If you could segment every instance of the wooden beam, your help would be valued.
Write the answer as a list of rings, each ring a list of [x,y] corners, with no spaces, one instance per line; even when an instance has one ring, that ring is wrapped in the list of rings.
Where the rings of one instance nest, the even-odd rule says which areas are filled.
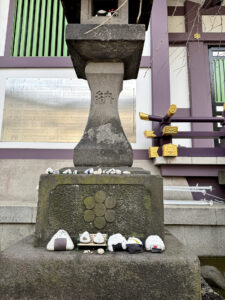
[[[212,8],[216,6],[220,6],[222,4],[223,0],[205,0],[203,6],[201,7],[208,9],[208,8]]]

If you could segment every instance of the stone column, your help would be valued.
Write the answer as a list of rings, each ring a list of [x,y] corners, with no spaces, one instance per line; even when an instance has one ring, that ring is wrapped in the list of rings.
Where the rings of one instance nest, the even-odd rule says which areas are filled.
[[[99,63],[89,62],[85,68],[85,72],[91,92],[91,104],[88,121],[82,138],[74,150],[74,166],[106,166],[110,167],[123,166],[131,166],[133,162],[133,154],[131,146],[126,137],[121,124],[118,111],[118,98],[123,86],[124,70],[124,64],[119,62],[118,63],[110,62]]]

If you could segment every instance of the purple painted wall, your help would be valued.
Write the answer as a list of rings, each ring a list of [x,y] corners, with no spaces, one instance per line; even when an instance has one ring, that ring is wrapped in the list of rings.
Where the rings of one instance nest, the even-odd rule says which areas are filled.
[[[200,43],[194,42],[188,42],[188,57],[189,55],[188,64],[189,74],[190,94],[191,112],[191,116],[195,117],[198,116],[212,116],[212,107],[210,85],[209,60],[208,57],[208,46],[201,42]],[[205,139],[206,140],[192,139],[193,147],[214,147],[214,141]],[[197,131],[213,131],[213,125],[208,123],[204,124],[198,123],[192,123],[192,130]]]
[[[0,159],[66,159],[73,160],[73,150],[67,149],[9,149],[3,148],[5,149],[0,149]],[[134,160],[148,160],[148,150],[133,150]]]

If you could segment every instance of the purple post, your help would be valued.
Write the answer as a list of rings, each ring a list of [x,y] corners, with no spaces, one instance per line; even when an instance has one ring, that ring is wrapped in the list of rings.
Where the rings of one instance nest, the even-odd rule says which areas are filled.
[[[170,80],[169,57],[169,51],[168,28],[167,5],[167,0],[157,0],[153,2],[151,18],[151,45],[152,67],[152,114],[160,115],[162,112],[167,111],[170,105]],[[153,129],[158,125],[153,123]]]
[[[190,89],[191,117],[201,116],[206,117],[212,116],[212,105],[211,101],[210,80],[209,63],[208,52],[208,48],[201,39],[197,41],[187,43],[188,53],[189,84]],[[200,5],[191,1],[185,1],[185,9],[186,15],[185,19],[186,25],[186,30],[189,34],[190,37],[193,37],[195,33],[199,32],[202,36],[202,24],[201,17],[199,17]],[[192,139],[193,147],[214,147],[214,140],[204,140]],[[203,124],[196,123],[192,124],[192,131],[212,131],[213,127],[212,124]]]

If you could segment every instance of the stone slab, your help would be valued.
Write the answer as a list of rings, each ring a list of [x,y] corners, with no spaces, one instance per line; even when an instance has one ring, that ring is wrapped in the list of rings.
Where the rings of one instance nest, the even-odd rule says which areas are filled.
[[[209,226],[195,225],[191,226],[179,225],[167,225],[166,228],[172,234],[182,243],[199,256],[225,256],[225,226]]]
[[[153,176],[144,172],[144,174],[114,175],[88,175],[84,174],[72,175],[41,175],[39,186],[39,197],[35,239],[35,246],[44,246],[55,232],[62,228],[68,231],[72,238],[76,240],[77,235],[86,230],[92,233],[100,232],[111,234],[119,232],[129,236],[133,235],[144,239],[151,234],[157,234],[163,238],[164,234],[163,215],[163,195],[162,178],[159,176]]]
[[[168,225],[190,225],[194,226],[198,225],[213,226],[225,226],[225,204],[215,204],[212,206],[202,206],[204,205],[199,206],[195,205],[196,206],[188,205],[165,205],[165,218],[164,223]]]
[[[219,171],[218,174],[218,180],[220,185],[225,185],[225,170],[223,171]]]
[[[33,238],[29,237],[6,250],[0,254],[0,294],[2,300],[25,299],[99,299],[143,299],[160,300],[158,299],[175,300],[201,300],[201,284],[198,258],[186,249],[172,235],[166,235],[165,239],[166,251],[161,254],[154,254],[146,252],[136,255],[132,255],[126,252],[108,253],[101,256],[96,254],[88,255],[78,251],[64,252],[48,252],[42,248],[33,248]]]
[[[87,62],[124,62],[124,80],[132,79],[136,79],[138,74],[145,38],[145,25],[121,24],[104,25],[87,34],[84,34],[97,25],[81,24],[68,24],[66,31],[66,39],[70,55],[78,78],[86,79],[85,69]]]

